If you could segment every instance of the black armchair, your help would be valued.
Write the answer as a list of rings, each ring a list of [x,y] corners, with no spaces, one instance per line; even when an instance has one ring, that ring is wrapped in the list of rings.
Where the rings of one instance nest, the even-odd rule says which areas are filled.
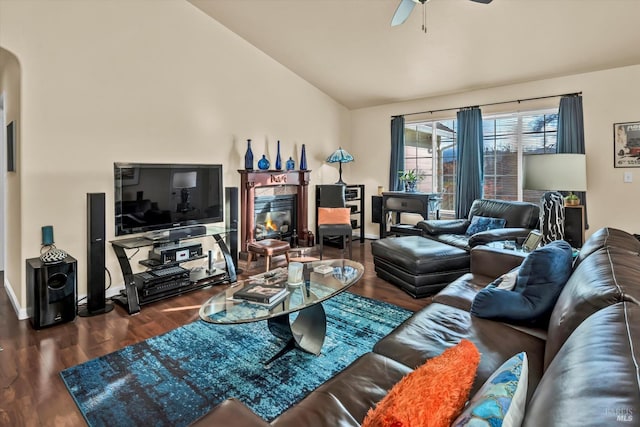
[[[510,240],[521,242],[526,238],[530,231],[537,227],[539,219],[539,206],[528,202],[506,201],[501,200],[479,199],[473,202],[468,218],[449,220],[425,220],[418,222],[417,227],[421,229],[423,236],[431,239],[436,240],[464,249],[469,250],[475,246],[485,244],[493,241]],[[470,235],[466,234],[474,216],[480,216],[492,218],[500,218],[505,220],[504,228],[500,228],[483,231]]]

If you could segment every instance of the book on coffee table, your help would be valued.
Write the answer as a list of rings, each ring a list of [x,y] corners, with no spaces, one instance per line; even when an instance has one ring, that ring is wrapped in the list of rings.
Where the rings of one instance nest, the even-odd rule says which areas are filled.
[[[288,293],[287,289],[281,286],[258,283],[248,286],[234,293],[234,298],[254,302],[265,304],[270,304],[278,301]]]

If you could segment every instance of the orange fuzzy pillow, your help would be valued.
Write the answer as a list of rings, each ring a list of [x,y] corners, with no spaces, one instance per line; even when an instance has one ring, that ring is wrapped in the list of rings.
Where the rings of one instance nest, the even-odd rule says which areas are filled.
[[[406,376],[392,388],[388,394],[379,402],[375,408],[370,409],[362,425],[364,427],[448,427],[462,410],[470,392],[480,359],[480,354],[474,344],[467,340],[462,340],[459,344],[444,351],[441,355],[431,359]]]

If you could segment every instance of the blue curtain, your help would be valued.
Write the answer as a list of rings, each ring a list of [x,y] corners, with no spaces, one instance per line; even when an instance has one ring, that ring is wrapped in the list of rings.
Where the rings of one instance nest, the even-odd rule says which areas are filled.
[[[392,118],[391,125],[391,143],[390,166],[389,187],[389,191],[399,191],[403,189],[400,181],[398,172],[404,170],[404,150],[405,146],[404,141],[404,133],[405,121],[404,116],[396,116]]]
[[[557,153],[572,153],[585,154],[583,114],[582,97],[578,95],[576,96],[568,96],[562,97],[560,101],[557,134]]]
[[[483,131],[481,110],[476,107],[460,110],[457,114],[457,157],[456,172],[457,176],[455,200],[456,218],[467,218],[473,201],[483,197],[484,164],[483,159]]]
[[[577,95],[562,97],[560,101],[558,123],[556,153],[568,153],[585,154],[582,96]],[[582,202],[584,206],[585,222],[585,228],[588,229],[586,192],[575,192]]]

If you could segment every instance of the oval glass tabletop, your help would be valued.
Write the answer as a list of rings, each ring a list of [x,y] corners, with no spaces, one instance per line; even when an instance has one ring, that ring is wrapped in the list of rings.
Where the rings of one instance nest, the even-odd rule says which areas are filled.
[[[279,268],[243,281],[238,281],[222,292],[213,296],[202,305],[199,312],[200,318],[206,322],[218,324],[230,324],[251,322],[271,319],[302,310],[315,305],[334,296],[348,288],[358,281],[364,272],[364,267],[360,263],[346,259],[336,259],[310,262],[304,264],[303,277],[303,282],[296,284],[288,284],[288,277],[287,268]],[[257,285],[257,292],[277,294],[274,300],[268,303],[252,301],[245,298],[254,296],[249,293],[242,298],[242,291],[255,290]]]

